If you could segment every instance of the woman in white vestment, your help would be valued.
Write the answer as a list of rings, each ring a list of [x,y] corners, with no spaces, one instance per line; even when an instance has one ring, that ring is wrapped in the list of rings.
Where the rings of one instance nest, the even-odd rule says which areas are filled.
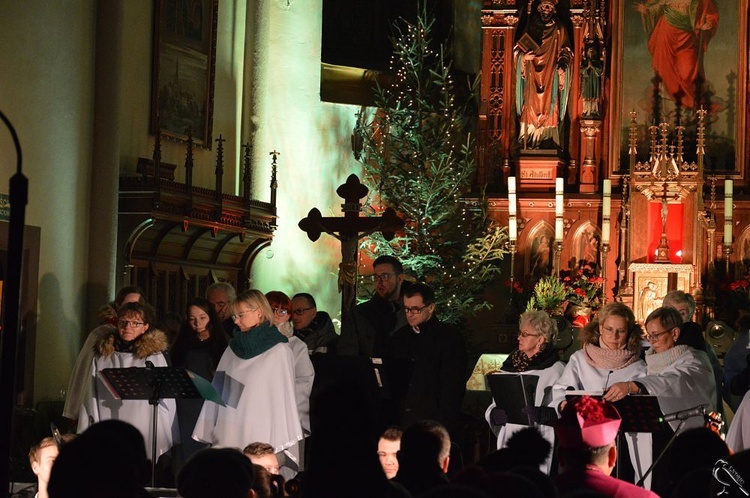
[[[81,349],[74,365],[69,381],[62,415],[72,420],[79,420],[79,410],[82,404],[90,395],[91,384],[90,380],[92,363],[95,355],[95,345],[100,338],[117,332],[118,309],[124,304],[131,302],[138,302],[145,304],[142,290],[136,286],[126,286],[119,290],[114,301],[100,308],[98,312],[99,325],[90,332]]]
[[[281,334],[273,324],[273,313],[265,296],[258,289],[242,292],[232,303],[233,319],[237,329],[218,365],[213,384],[227,406],[209,402],[204,404],[193,432],[193,438],[216,446],[243,448],[251,442],[265,442],[274,447],[276,454],[296,444],[303,436],[295,395],[294,357],[287,338]]]
[[[501,371],[492,375],[515,374],[520,373],[538,376],[538,380],[534,399],[529,403],[535,407],[546,407],[551,397],[551,388],[564,370],[564,363],[560,361],[552,345],[557,329],[555,321],[544,311],[530,311],[521,315],[519,321],[518,348],[511,353],[501,367]],[[527,425],[507,423],[507,415],[502,409],[496,408],[495,400],[486,410],[485,417],[493,432],[497,434],[497,449],[504,448],[509,437]],[[539,425],[538,429],[554,448],[554,429],[548,425]],[[549,473],[552,458],[548,458],[542,470]]]
[[[78,433],[82,432],[91,425],[101,420],[116,419],[130,423],[140,431],[144,438],[149,458],[155,458],[152,454],[152,429],[153,409],[148,400],[120,400],[113,396],[100,373],[103,369],[112,368],[146,367],[148,361],[155,367],[168,367],[167,359],[163,353],[167,349],[168,343],[166,335],[161,331],[151,327],[154,320],[153,311],[146,305],[136,302],[122,305],[118,312],[117,329],[107,333],[96,341],[92,370],[92,385],[91,394],[84,402],[81,408],[78,427]],[[157,451],[156,459],[169,450],[179,439],[175,399],[161,399],[158,404]]]
[[[669,307],[660,307],[650,313],[645,321],[646,335],[651,347],[646,353],[647,375],[628,381],[612,384],[603,398],[607,401],[616,402],[628,395],[645,394],[656,396],[662,413],[670,414],[703,405],[713,411],[716,400],[716,385],[710,361],[706,353],[684,344],[680,344],[680,327],[683,318],[677,310]],[[655,466],[654,488],[657,493],[664,493],[667,489],[667,478],[664,474],[664,465]],[[653,454],[659,454],[668,443],[670,431],[662,431],[654,434],[653,445]],[[692,416],[684,421],[683,430],[705,426],[704,416]],[[668,422],[672,430],[677,431],[681,423],[679,419]]]
[[[641,358],[641,327],[637,324],[632,310],[621,302],[613,302],[601,307],[595,320],[587,324],[580,332],[579,339],[583,347],[572,355],[563,373],[553,388],[553,398],[550,406],[559,411],[564,405],[567,390],[579,390],[586,391],[593,395],[601,394],[614,384],[623,381],[628,381],[645,375],[646,365]],[[625,437],[628,443],[631,462],[637,478],[641,477],[651,464],[651,440],[648,434],[627,433]]]
[[[680,342],[680,326],[683,320],[678,310],[667,307],[661,307],[653,311],[645,320],[646,336],[652,348],[646,352],[647,375],[630,382],[619,382],[611,386],[604,399],[608,401],[615,401],[629,394],[648,394],[656,396],[663,414],[669,414],[706,404],[709,410],[716,410],[716,386],[710,361],[706,353]],[[703,426],[706,422],[701,415],[685,419],[683,430]],[[676,431],[681,421],[675,420],[670,422],[671,428]]]

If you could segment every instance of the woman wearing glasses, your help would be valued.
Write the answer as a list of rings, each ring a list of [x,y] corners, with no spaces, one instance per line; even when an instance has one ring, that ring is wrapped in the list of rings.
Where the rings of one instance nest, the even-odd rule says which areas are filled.
[[[545,311],[529,311],[521,315],[519,321],[518,348],[511,353],[503,364],[500,372],[493,375],[512,374],[525,374],[538,377],[534,398],[529,400],[528,405],[535,408],[546,407],[551,398],[551,388],[563,372],[564,366],[552,345],[557,329],[556,323]],[[496,407],[495,400],[486,410],[485,417],[491,428],[497,435],[497,449],[502,448],[511,435],[527,425],[508,423],[508,414],[502,409]],[[554,431],[551,426],[543,425],[538,427],[543,436],[554,445]],[[543,471],[549,473],[551,462],[550,458],[544,465]],[[529,426],[535,420],[529,420]]]
[[[657,396],[663,414],[670,414],[705,404],[709,410],[715,410],[716,394],[716,386],[710,362],[706,353],[683,343],[680,339],[680,326],[683,320],[678,310],[668,307],[661,307],[650,313],[645,322],[646,336],[651,346],[645,356],[647,367],[647,375],[630,382],[620,382],[613,384],[603,398],[608,401],[615,401],[631,394],[648,394]],[[684,429],[704,426],[704,419],[700,415],[685,419]],[[675,431],[680,424],[680,420],[672,420],[670,425]]]
[[[234,335],[219,363],[213,383],[226,406],[210,402],[204,404],[193,432],[193,438],[215,446],[236,447],[241,448],[252,442],[259,441],[269,443],[277,454],[291,447],[304,437],[299,417],[295,395],[295,378],[294,355],[287,339],[273,324],[274,314],[265,296],[259,290],[249,290],[242,293],[233,301],[231,310],[236,327]]]
[[[289,340],[289,344],[294,356],[295,394],[300,421],[305,435],[310,435],[310,396],[314,379],[314,370],[307,346],[301,339],[293,335],[294,330],[291,323],[292,307],[291,300],[285,293],[278,291],[272,291],[265,294],[273,313],[273,325]],[[299,470],[303,470],[301,459],[302,453],[298,444],[288,449],[286,453],[291,453],[293,460],[299,463]],[[284,477],[288,479],[296,474],[284,471]]]
[[[641,327],[637,324],[632,310],[621,302],[613,302],[601,307],[595,320],[587,324],[578,335],[582,348],[571,356],[562,375],[553,388],[552,402],[550,406],[560,411],[566,402],[566,392],[570,390],[586,391],[593,395],[601,395],[607,391],[608,401],[614,401],[610,395],[613,384],[624,383],[646,375],[646,364],[641,358]],[[629,445],[631,461],[639,463],[633,466],[637,480],[645,473],[651,462],[651,444],[649,436],[639,433],[626,433],[625,437]],[[648,438],[648,442],[638,442]],[[629,469],[623,469],[627,474]],[[621,455],[627,454],[623,451]]]
[[[157,458],[171,448],[173,442],[179,438],[176,417],[175,399],[161,399],[158,406],[157,455],[152,455],[152,427],[153,409],[148,400],[121,400],[114,397],[100,376],[101,371],[108,368],[146,367],[149,362],[155,367],[168,367],[164,352],[167,348],[167,337],[163,332],[151,327],[154,320],[153,311],[146,305],[136,302],[124,304],[118,311],[117,329],[101,337],[96,343],[93,363],[92,394],[82,405],[78,427],[79,433],[100,420],[117,419],[130,423],[140,431],[144,438],[149,458]]]
[[[214,308],[208,300],[199,297],[191,300],[188,304],[180,331],[170,352],[173,366],[186,369],[209,381],[213,379],[218,364],[228,344],[228,339]],[[179,457],[178,468],[196,452],[207,445],[191,439],[192,432],[203,404],[203,399],[176,399],[181,443],[179,450]]]
[[[646,353],[647,375],[630,381],[618,382],[611,385],[603,397],[607,401],[617,402],[628,395],[645,394],[656,396],[661,410],[666,415],[680,413],[684,414],[669,422],[671,429],[675,431],[682,425],[684,430],[704,426],[705,421],[700,408],[692,416],[686,417],[685,413],[693,408],[705,406],[707,411],[715,410],[716,386],[710,362],[706,353],[681,343],[680,336],[681,315],[676,309],[665,307],[654,309],[645,320],[646,335],[651,347]],[[655,467],[654,484],[652,488],[660,495],[669,494],[668,479],[665,470],[669,466],[661,465]],[[653,455],[658,455],[667,444],[671,436],[671,431],[660,431],[653,434]],[[639,447],[651,444],[651,434],[648,434]],[[684,417],[684,425],[680,419]]]

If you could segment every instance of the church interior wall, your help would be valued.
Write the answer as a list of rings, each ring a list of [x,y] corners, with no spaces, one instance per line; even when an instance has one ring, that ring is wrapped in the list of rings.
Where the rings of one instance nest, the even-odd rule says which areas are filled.
[[[4,3],[0,9],[0,67],[15,69],[0,73],[0,109],[10,117],[19,134],[30,189],[26,223],[41,227],[41,245],[34,395],[26,403],[58,398],[66,384],[70,369],[99,306],[110,300],[123,275],[113,256],[97,254],[112,249],[94,234],[107,224],[100,219],[116,218],[116,201],[112,207],[95,195],[98,181],[110,182],[120,174],[136,174],[137,158],[152,156],[154,139],[149,130],[153,3],[149,0],[74,0],[67,2]],[[350,138],[358,106],[322,103],[319,96],[321,1],[297,2],[222,0],[219,6],[213,136],[226,138],[224,192],[239,192],[240,144],[250,141],[253,145],[254,197],[268,202],[272,150],[279,150],[278,228],[273,244],[256,260],[250,284],[264,291],[276,289],[289,293],[308,291],[315,295],[320,308],[337,317],[340,307],[336,278],[340,247],[337,240],[326,235],[313,244],[296,224],[315,206],[325,214],[339,214],[341,201],[334,191],[358,166],[351,153]],[[195,149],[194,185],[213,188],[216,146],[211,150]],[[185,144],[163,140],[162,161],[178,165],[175,181],[184,182]],[[109,65],[96,66],[97,22],[99,30],[111,30],[109,43],[118,49]],[[9,179],[15,168],[12,142],[4,130],[0,134],[0,175]],[[100,97],[95,102],[95,83],[108,81],[99,72],[119,75],[119,88],[98,88]],[[102,113],[115,113],[116,121],[97,131]],[[110,9],[108,20],[97,21],[97,8]],[[113,30],[112,19],[121,19],[120,30]],[[102,90],[112,96],[102,102]],[[104,150],[100,141],[112,141]]]
[[[36,369],[33,398],[56,398],[67,383],[67,374],[79,348],[78,337],[82,328],[87,277],[90,183],[92,167],[92,153],[95,14],[94,0],[73,0],[68,2],[3,2],[0,8],[0,107],[14,124],[23,150],[23,173],[29,180],[29,201],[26,211],[26,224],[40,227],[39,296],[37,306]],[[6,195],[9,189],[7,181],[16,170],[16,155],[8,132],[3,126],[0,135],[0,191]]]

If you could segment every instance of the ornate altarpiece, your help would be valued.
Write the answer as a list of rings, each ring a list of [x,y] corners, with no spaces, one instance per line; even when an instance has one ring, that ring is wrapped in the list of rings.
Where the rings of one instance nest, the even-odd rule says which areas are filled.
[[[515,98],[516,88],[514,50],[524,18],[537,8],[538,0],[484,0],[482,14],[482,66],[478,144],[478,185],[489,185],[491,216],[500,224],[508,226],[508,177],[518,177],[517,252],[510,274],[529,287],[539,275],[534,266],[541,235],[550,236],[555,225],[554,178],[564,178],[564,235],[553,273],[580,264],[588,242],[599,248],[599,269],[606,278],[607,299],[619,299],[636,308],[644,288],[654,279],[658,298],[675,288],[693,293],[702,312],[713,314],[713,286],[719,279],[743,276],[750,257],[750,199],[745,194],[750,153],[750,139],[745,108],[748,95],[748,16],[725,15],[719,19],[719,31],[736,44],[733,51],[709,45],[706,58],[728,53],[736,55],[727,74],[708,73],[712,66],[705,62],[706,80],[728,82],[716,105],[711,95],[702,107],[707,110],[701,126],[698,106],[689,112],[664,105],[663,90],[649,63],[633,67],[631,53],[634,0],[559,0],[557,12],[564,16],[573,42],[574,61],[570,64],[571,84],[561,148],[556,151],[523,151],[518,144],[519,128]],[[582,96],[585,48],[595,46],[601,66],[601,86],[595,113]],[[635,115],[624,95],[636,72],[652,74],[653,94],[644,93],[644,103]],[[724,245],[724,179],[735,181],[731,223],[732,245]],[[602,183],[606,178],[612,181],[610,241],[602,241]],[[736,6],[720,6],[722,11],[747,12],[749,0],[738,0]],[[656,261],[662,231],[671,250]],[[661,163],[677,168],[667,178],[658,176]],[[720,132],[715,116],[721,113],[726,132]],[[716,150],[727,153],[724,161],[715,161]],[[725,134],[726,148],[716,137]]]

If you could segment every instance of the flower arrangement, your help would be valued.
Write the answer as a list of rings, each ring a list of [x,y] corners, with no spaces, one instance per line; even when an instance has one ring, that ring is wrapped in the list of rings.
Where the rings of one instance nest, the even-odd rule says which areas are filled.
[[[750,297],[750,280],[744,279],[732,281],[724,286],[724,290],[729,290],[738,293],[743,297],[747,298]]]
[[[536,284],[533,293],[526,307],[526,311],[537,310],[541,310],[546,311],[551,314],[562,314],[565,310],[566,304],[570,296],[570,291],[563,281],[553,276],[542,277]]]
[[[750,305],[750,277],[746,276],[741,279],[722,284],[720,288],[720,295],[717,303],[722,306],[728,309],[735,309],[745,308]]]
[[[588,276],[582,273],[566,277],[562,279],[569,291],[568,302],[584,308],[588,308],[592,311],[596,311],[602,306],[603,296],[603,289],[604,279],[598,276]]]

